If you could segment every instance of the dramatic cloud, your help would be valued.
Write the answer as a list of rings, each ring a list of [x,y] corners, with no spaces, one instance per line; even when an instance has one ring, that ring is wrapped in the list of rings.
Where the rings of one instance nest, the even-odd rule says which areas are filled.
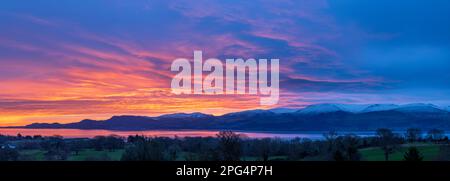
[[[423,0],[405,1],[332,0],[266,1],[181,1],[145,0],[131,1],[116,0],[72,1],[47,0],[38,2],[15,0],[6,0],[0,8],[0,125],[18,125],[33,122],[69,122],[86,118],[101,119],[120,114],[156,115],[165,113],[198,111],[215,114],[221,114],[232,111],[261,108],[258,96],[207,96],[193,95],[177,96],[170,93],[170,82],[174,74],[169,67],[174,59],[179,57],[192,58],[194,50],[202,50],[205,58],[280,58],[281,73],[280,78],[281,94],[278,106],[301,107],[309,104],[329,102],[344,103],[396,103],[425,102],[445,105],[450,104],[450,24],[450,2],[445,0],[427,1]]]

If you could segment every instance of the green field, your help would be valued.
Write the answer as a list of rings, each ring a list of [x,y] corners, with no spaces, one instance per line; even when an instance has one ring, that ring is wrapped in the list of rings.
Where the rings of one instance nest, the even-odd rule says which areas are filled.
[[[397,151],[392,154],[389,155],[389,161],[402,161],[404,157],[404,153],[407,151],[410,146],[416,146],[419,151],[424,158],[424,161],[431,161],[436,160],[436,158],[439,152],[439,147],[438,145],[430,144],[405,144],[400,147]],[[375,148],[368,148],[360,149],[360,152],[362,156],[362,159],[366,161],[383,161],[385,160],[384,156],[384,152],[379,148],[377,147],[373,147]]]
[[[66,160],[73,161],[91,161],[102,160],[119,161],[124,151],[123,149],[112,151],[98,151],[91,149],[86,149],[80,151],[77,156],[75,153],[71,152]],[[431,144],[407,144],[400,146],[398,150],[392,154],[389,155],[389,161],[402,161],[405,153],[409,147],[413,146],[417,147],[419,151],[424,158],[424,161],[431,161],[436,160],[437,156],[439,152],[439,145]],[[376,147],[366,148],[359,150],[362,156],[362,160],[367,161],[384,161],[384,153],[380,148]],[[45,161],[45,151],[37,149],[32,150],[24,150],[20,151],[20,155],[24,156],[27,160],[38,161]],[[183,152],[178,155],[177,160],[186,160],[187,155],[188,153]],[[286,156],[271,156],[268,160],[282,160],[286,159]],[[324,159],[322,157],[311,157],[303,160],[307,161],[322,160]],[[253,157],[244,157],[243,160],[248,161],[253,161],[258,160],[261,158]]]
[[[104,160],[119,161],[124,151],[123,149],[119,150],[111,151],[98,151],[91,149],[86,149],[81,151],[80,151],[77,156],[75,153],[71,152],[68,157],[67,160],[72,161],[89,161]],[[45,161],[45,151],[36,149],[34,150],[24,150],[19,153],[28,159],[34,161]]]

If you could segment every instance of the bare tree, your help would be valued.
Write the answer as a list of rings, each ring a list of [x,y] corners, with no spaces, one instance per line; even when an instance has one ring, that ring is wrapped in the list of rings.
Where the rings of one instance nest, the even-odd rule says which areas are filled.
[[[437,129],[432,129],[428,131],[428,136],[427,136],[431,141],[438,142],[444,139],[445,135],[443,130]]]
[[[235,133],[231,131],[222,131],[217,134],[217,136],[219,140],[219,149],[222,155],[224,161],[239,161],[242,153],[241,146],[241,135]]]
[[[389,159],[389,155],[395,152],[398,148],[400,144],[399,137],[395,134],[389,129],[383,128],[381,128],[376,131],[377,133],[377,137],[381,148],[384,152],[385,160],[388,161]]]
[[[273,151],[272,147],[273,145],[273,141],[269,138],[263,138],[265,139],[258,140],[257,145],[258,143],[258,150],[259,154],[263,161],[268,161],[269,158]]]
[[[328,148],[327,148],[329,152],[333,151],[333,147],[335,146],[335,141],[338,137],[338,133],[335,131],[333,130],[323,134],[324,137],[327,143]]]
[[[412,143],[413,142],[417,141],[421,139],[422,133],[420,129],[416,128],[410,128],[406,131],[405,136],[408,142]]]

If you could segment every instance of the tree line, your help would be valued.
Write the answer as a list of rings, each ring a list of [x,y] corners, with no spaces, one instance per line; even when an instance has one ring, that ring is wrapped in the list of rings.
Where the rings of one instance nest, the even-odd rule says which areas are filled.
[[[82,151],[87,149],[106,152],[113,152],[117,150],[124,150],[120,160],[127,161],[172,161],[176,160],[197,161],[229,161],[246,160],[275,161],[279,160],[298,161],[304,160],[337,161],[356,161],[363,160],[359,149],[374,147],[380,148],[383,152],[385,160],[390,160],[390,156],[402,146],[411,143],[427,143],[439,145],[439,151],[438,160],[450,160],[450,143],[443,130],[435,129],[430,130],[425,134],[418,128],[410,128],[403,134],[396,133],[389,129],[382,128],[376,130],[376,135],[364,137],[352,134],[340,135],[335,131],[330,131],[323,135],[324,139],[314,140],[303,138],[286,139],[276,138],[264,138],[260,139],[250,138],[243,134],[239,134],[232,131],[221,131],[214,137],[149,137],[137,135],[131,135],[126,138],[114,135],[106,136],[99,136],[89,139],[85,138],[74,139],[64,138],[60,136],[43,137],[38,135],[34,136],[10,136],[0,135],[0,160],[4,161],[25,160],[31,160],[36,159],[20,153],[24,150],[43,150],[45,160],[67,160],[69,156],[77,155]],[[404,160],[413,161],[420,161],[424,158],[416,147],[410,146],[404,154]],[[112,160],[106,154],[101,157],[87,157],[86,160]]]

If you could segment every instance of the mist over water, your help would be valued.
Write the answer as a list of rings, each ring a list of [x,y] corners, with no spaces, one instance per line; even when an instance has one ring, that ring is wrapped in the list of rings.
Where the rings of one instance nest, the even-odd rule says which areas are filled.
[[[101,130],[91,130],[69,129],[27,129],[5,128],[0,129],[0,134],[4,135],[8,135],[15,136],[18,134],[25,136],[29,135],[31,136],[35,135],[50,136],[58,135],[67,138],[92,138],[96,136],[101,136],[116,135],[124,137],[131,135],[141,135],[155,137],[201,137],[214,137],[220,131],[213,131],[207,130],[203,131],[195,130],[162,130],[140,131],[123,131]],[[244,134],[246,137],[253,138],[278,138],[285,139],[302,138],[306,138],[314,140],[324,139],[323,134],[327,132],[317,131],[287,132],[249,132],[235,131],[240,134]],[[362,132],[337,132],[341,135],[349,134],[353,134],[364,137],[367,136],[373,136],[376,132],[364,131]]]

